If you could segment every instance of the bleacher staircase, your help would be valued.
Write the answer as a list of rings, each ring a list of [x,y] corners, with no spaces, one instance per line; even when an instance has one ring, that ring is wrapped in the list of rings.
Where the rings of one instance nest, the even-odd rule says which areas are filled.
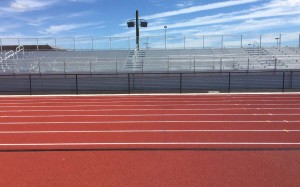
[[[128,55],[127,59],[124,65],[124,71],[129,72],[142,72],[143,70],[143,62],[146,55],[146,51],[144,50],[139,50],[135,49],[137,50],[131,50]]]

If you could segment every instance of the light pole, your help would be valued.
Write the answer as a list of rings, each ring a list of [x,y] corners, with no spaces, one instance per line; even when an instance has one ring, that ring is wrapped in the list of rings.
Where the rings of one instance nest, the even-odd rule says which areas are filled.
[[[279,45],[279,38],[275,38],[275,39],[277,42],[277,49]]]
[[[136,49],[139,50],[139,37],[140,39],[139,30],[139,26],[143,27],[147,27],[148,26],[148,22],[144,20],[141,19],[140,21],[139,17],[139,13],[137,9],[136,12],[136,17],[135,21],[134,19],[127,22],[128,29],[129,28],[136,26]]]
[[[167,26],[164,26],[165,32],[165,51],[167,48]]]
[[[147,41],[144,43],[142,43],[146,45],[146,49],[148,50],[149,48],[149,44],[150,44],[148,40],[148,38],[147,36]]]
[[[137,9],[136,11],[136,47],[138,51],[139,49],[139,13]]]
[[[251,49],[251,45],[252,45],[252,50],[254,54],[254,44],[250,44],[248,44],[249,52]]]

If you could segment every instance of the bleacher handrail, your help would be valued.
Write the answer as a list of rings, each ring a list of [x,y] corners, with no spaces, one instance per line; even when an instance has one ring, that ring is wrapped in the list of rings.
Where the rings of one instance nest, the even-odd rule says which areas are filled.
[[[14,58],[15,52],[11,50],[5,53],[5,58],[6,60],[12,57]]]

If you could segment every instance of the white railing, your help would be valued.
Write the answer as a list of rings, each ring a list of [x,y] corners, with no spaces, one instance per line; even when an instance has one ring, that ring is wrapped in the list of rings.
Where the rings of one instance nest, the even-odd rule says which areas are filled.
[[[154,36],[141,36],[139,39],[141,42],[138,49],[166,49],[188,49],[211,48],[245,48],[246,46],[256,40],[260,47],[270,47],[277,46],[277,40],[274,38],[278,38],[278,43],[279,47],[287,46],[300,47],[300,37],[299,33],[284,33],[282,34],[266,34],[244,35],[188,35],[186,36],[182,35]],[[136,36],[127,36],[125,37],[92,37],[78,38],[74,37],[62,38],[0,38],[0,49],[1,53],[5,50],[5,46],[14,45],[27,45],[36,46],[35,50],[43,50],[40,46],[45,45],[49,47],[53,47],[53,50],[64,50],[77,51],[81,50],[85,51],[110,50],[132,50],[131,46],[136,46]],[[165,47],[165,38],[167,44]]]
[[[24,53],[24,48],[21,44],[21,46],[18,46],[16,49],[16,51],[11,50],[5,53],[5,56],[3,60],[2,56],[0,59],[0,63],[4,62],[2,61],[5,60],[9,60],[7,59],[13,58],[13,60],[16,55],[18,60],[18,54],[23,51],[23,56],[25,52]]]
[[[280,69],[289,69],[289,66],[300,70],[300,64],[298,63],[289,62],[290,58],[280,58],[280,60],[275,60],[272,58],[259,58],[259,60],[249,59],[248,57],[242,58],[228,57],[218,58],[220,57],[205,56],[181,57],[177,56],[173,57],[139,58],[143,62],[143,66],[142,70],[135,70],[135,72],[143,71],[144,72],[158,71],[157,72],[187,71],[191,72],[208,71],[242,70]],[[62,57],[58,58],[48,58],[26,59],[13,60],[15,59],[6,60],[6,66],[2,64],[0,72],[13,73],[101,73],[105,72],[110,73],[132,72],[132,69],[121,68],[126,62],[126,58],[107,58],[103,59],[99,58],[65,58]],[[296,58],[300,59],[300,55]],[[280,62],[285,62],[284,64]]]

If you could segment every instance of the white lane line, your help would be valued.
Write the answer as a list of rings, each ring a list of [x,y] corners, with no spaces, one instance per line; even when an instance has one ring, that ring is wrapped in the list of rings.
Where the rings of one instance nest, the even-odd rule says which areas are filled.
[[[85,114],[71,115],[67,114],[61,115],[29,115],[23,116],[17,115],[19,116],[4,115],[0,115],[0,118],[36,118],[55,117],[153,117],[172,116],[217,116],[299,116],[300,119],[300,114],[294,114],[288,113],[290,114],[122,114],[118,115],[114,114],[110,114],[100,115],[102,114],[96,115]]]
[[[194,99],[196,98],[201,100],[212,99],[216,98],[221,99],[265,99],[267,100],[271,98],[274,99],[299,99],[298,95],[300,94],[298,93],[287,95],[288,94],[282,95],[272,95],[274,94],[260,95],[256,94],[252,95],[236,95],[238,94],[228,95],[220,93],[216,94],[209,94],[203,95],[197,94],[199,95],[193,94],[195,95],[180,94],[182,95],[176,94],[172,95],[168,94],[162,95],[163,97],[158,96],[160,95],[136,95],[138,94],[130,95],[125,95],[121,97],[118,95],[110,95],[113,97],[104,97],[102,96],[106,96],[101,94],[97,95],[85,95],[87,96],[81,95],[69,95],[72,97],[61,95],[47,95],[51,97],[43,96],[32,96],[26,97],[19,96],[21,97],[15,96],[0,96],[1,99],[12,100],[12,102],[14,98],[26,100],[72,100],[77,99],[81,100],[83,99],[88,101],[103,100],[111,100],[116,98],[120,100],[125,100],[142,99],[146,98],[153,99],[158,99],[162,100],[166,98],[169,99]]]
[[[213,121],[210,120],[206,121],[75,121],[73,122],[69,121],[51,122],[47,122],[43,121],[39,122],[35,121],[31,122],[0,122],[0,125],[21,125],[40,124],[128,124],[139,123],[137,124],[144,123],[190,123],[295,123],[300,125],[300,120],[294,121],[288,121],[284,120],[274,121],[266,120],[268,121],[234,121],[230,120],[226,121]]]
[[[122,142],[114,143],[104,142],[98,143],[26,143],[4,144],[0,144],[0,146],[51,146],[88,146],[107,145],[111,146],[122,145],[300,145],[300,143],[298,142],[165,142],[167,143],[161,142],[128,142],[120,143]]]
[[[279,133],[285,132],[283,133],[290,132],[300,132],[300,130],[290,130],[284,129],[282,130],[89,130],[83,131],[85,130],[76,131],[72,130],[68,131],[23,131],[0,131],[0,134],[45,134],[64,133],[187,133],[192,132],[190,133],[205,132],[271,132],[269,133],[276,132],[281,132]]]
[[[182,108],[178,109],[171,109],[173,108],[167,109],[154,109],[136,108],[138,109],[127,108],[117,109],[119,108],[113,109],[77,109],[79,110],[73,109],[64,109],[50,110],[52,109],[46,110],[41,109],[39,110],[30,110],[32,109],[24,110],[17,109],[15,110],[0,110],[0,112],[53,112],[51,111],[58,112],[62,112],[60,111],[67,112],[84,112],[111,111],[204,111],[213,111],[236,110],[246,110],[244,111],[251,110],[300,110],[300,106],[299,108],[216,108],[214,109],[210,108],[206,109],[202,108],[196,109],[186,109]]]
[[[120,102],[125,103],[136,102],[140,103],[159,102],[180,102],[178,103],[184,102],[182,103],[199,102],[199,103],[206,102],[210,103],[213,102],[217,103],[224,102],[274,102],[272,101],[281,102],[299,102],[300,100],[299,98],[290,98],[288,99],[284,98],[264,99],[256,98],[258,99],[252,98],[247,99],[227,98],[167,98],[169,97],[163,98],[150,98],[144,97],[146,98],[142,98],[120,99],[122,98],[115,99],[117,98],[101,100],[97,99],[65,99],[64,98],[60,99],[34,100],[36,99],[28,100],[0,100],[4,103],[10,103],[8,104],[22,103],[62,103],[60,102],[67,103],[72,103],[73,100],[76,103],[108,103],[116,103]]]
[[[234,104],[230,103],[226,104],[164,104],[162,103],[158,104],[154,104],[150,105],[150,104],[145,105],[143,104],[139,105],[135,105],[131,104],[129,105],[123,104],[125,105],[119,104],[117,105],[113,104],[101,105],[103,104],[96,105],[98,104],[88,105],[90,104],[76,105],[67,105],[53,106],[33,105],[33,104],[29,106],[20,105],[20,102],[19,105],[15,106],[7,106],[3,105],[0,107],[7,108],[21,108],[19,107],[26,108],[38,108],[36,107],[45,108],[61,108],[80,107],[161,107],[163,106],[168,107],[181,106],[179,107],[188,106],[245,106],[243,107],[248,106],[299,106],[300,108],[300,102],[299,104],[295,103],[287,104],[260,104],[262,103],[256,104]]]
[[[113,97],[111,96],[118,97],[126,97],[155,96],[206,96],[213,96],[217,94],[205,93],[185,93],[181,94],[173,93],[145,93],[143,94],[136,94],[132,95],[126,94],[88,94],[76,95],[72,94],[58,95],[33,95],[35,96],[27,95],[1,95],[0,97],[7,97],[14,98],[14,97],[18,98],[22,97],[27,98],[48,98],[63,97],[61,98],[67,97],[71,97],[69,98],[76,97],[88,98],[91,97],[104,97],[102,98],[109,97]],[[284,92],[286,93],[278,92],[259,92],[261,93],[253,92],[248,92],[246,93],[219,93],[218,95],[222,96],[226,96],[239,97],[237,96],[245,97],[258,96],[256,97],[267,96],[272,96],[276,97],[281,96],[292,96],[300,94],[300,92]]]
[[[113,99],[109,100],[93,100],[77,101],[73,99],[74,100],[63,100],[63,99],[55,101],[51,101],[47,100],[43,101],[28,100],[27,102],[24,102],[24,100],[16,101],[5,101],[2,103],[9,104],[18,104],[22,103],[24,104],[28,104],[28,102],[38,104],[61,104],[62,102],[66,104],[80,104],[93,103],[97,102],[105,104],[110,103],[108,104],[117,103],[151,103],[159,101],[159,102],[168,103],[175,103],[173,102],[180,103],[210,103],[220,103],[241,102],[300,102],[300,99],[282,99],[284,100],[276,99],[250,99],[244,100],[231,98],[217,99],[212,98],[204,100],[202,98],[201,100],[197,99],[198,100],[192,99],[175,99],[171,100],[166,98],[164,99],[154,99],[148,98],[151,100],[144,100],[147,98],[144,98],[140,99],[131,99],[117,100]]]
[[[68,105],[73,104],[80,105],[85,104],[96,105],[94,104],[110,105],[108,104],[118,105],[122,104],[123,105],[136,104],[140,105],[159,104],[163,103],[164,104],[179,104],[183,105],[196,104],[202,104],[206,105],[211,104],[216,105],[221,104],[219,105],[230,104],[299,104],[300,100],[286,100],[278,101],[274,100],[266,101],[260,100],[254,101],[250,101],[248,100],[244,101],[230,100],[230,99],[226,101],[196,101],[185,101],[187,100],[177,101],[178,100],[170,101],[163,100],[159,101],[158,100],[144,101],[122,101],[110,101],[104,102],[100,101],[88,102],[89,101],[83,102],[76,102],[76,100],[75,99],[73,103],[71,100],[67,102],[63,101],[51,102],[37,102],[33,101],[23,102],[24,101],[18,102],[4,102],[6,101],[0,102],[4,105],[32,105],[30,104],[39,105],[51,105],[68,104]]]
[[[295,97],[300,94],[300,92],[283,93],[275,92],[270,92],[260,93],[254,92],[252,93],[220,93],[216,94],[206,93],[192,93],[174,94],[170,93],[162,94],[131,94],[133,95],[125,94],[89,94],[83,95],[85,94],[77,95],[72,94],[66,95],[68,94],[62,95],[31,95],[33,96],[25,95],[1,95],[0,98],[6,98],[10,99],[14,98],[35,99],[61,99],[59,98],[68,99],[78,98],[81,99],[100,99],[123,98],[142,98],[146,97],[151,98],[162,98],[166,97],[171,96],[171,98],[178,98],[176,97],[182,98],[186,97],[191,98],[199,97],[200,98],[210,98],[214,97],[223,98],[231,97],[236,98],[271,98],[269,97],[276,98],[291,98]]]

